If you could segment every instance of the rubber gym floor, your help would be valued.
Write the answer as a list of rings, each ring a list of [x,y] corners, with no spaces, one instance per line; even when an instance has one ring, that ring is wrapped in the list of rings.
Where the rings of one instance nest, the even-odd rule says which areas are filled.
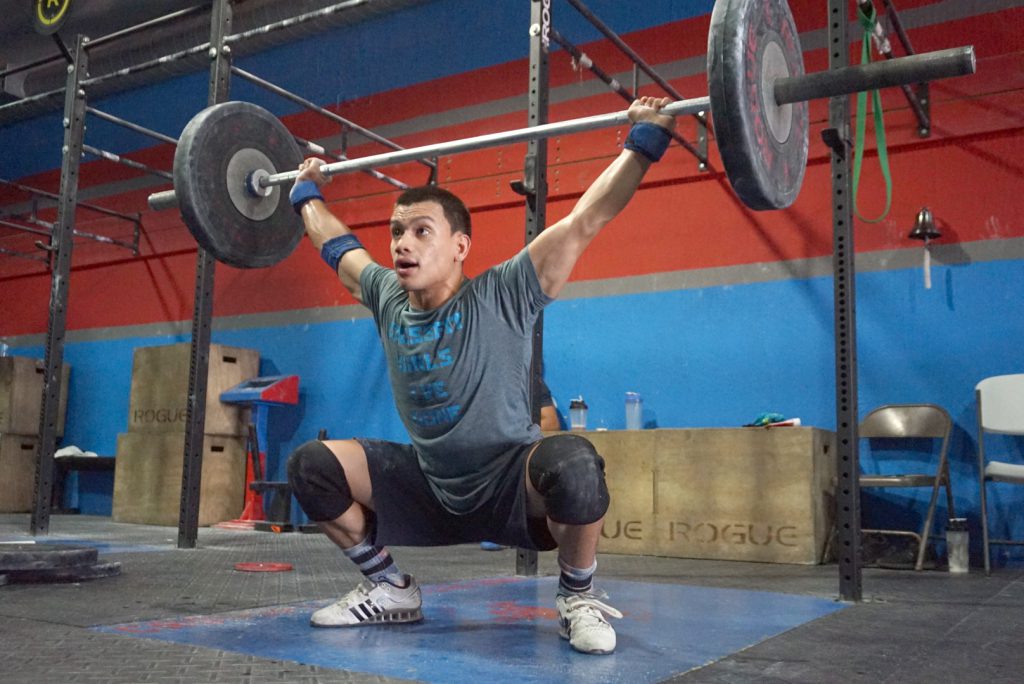
[[[615,622],[619,646],[611,657],[576,654],[559,636],[553,598],[557,566],[553,553],[540,554],[537,577],[515,577],[515,550],[485,551],[476,546],[428,549],[399,547],[391,549],[403,571],[414,573],[423,588],[425,621],[417,624],[343,629],[309,628],[308,614],[347,592],[360,577],[323,535],[201,529],[196,550],[177,549],[177,528],[121,524],[100,517],[54,515],[49,534],[35,542],[96,546],[100,561],[121,561],[120,576],[77,583],[10,584],[0,587],[0,678],[5,684],[51,682],[629,682],[1020,682],[1024,665],[1024,570],[1000,568],[987,578],[977,568],[964,577],[937,570],[921,572],[864,568],[862,603],[839,602],[837,566],[801,566],[612,555],[599,556],[598,584],[626,617]],[[1,515],[0,542],[29,542],[29,515]],[[288,572],[240,572],[233,568],[239,562],[291,563]]]

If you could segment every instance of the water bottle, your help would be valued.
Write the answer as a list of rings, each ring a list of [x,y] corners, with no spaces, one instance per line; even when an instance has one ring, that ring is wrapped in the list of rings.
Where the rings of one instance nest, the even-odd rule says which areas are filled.
[[[642,398],[637,392],[626,392],[625,397],[625,424],[627,430],[638,430],[642,429]]]
[[[586,430],[587,414],[588,407],[581,395],[580,396],[571,400],[569,408],[570,416],[570,426],[571,430]]]
[[[947,524],[946,537],[949,573],[962,574],[969,572],[969,536],[966,518],[951,518]]]

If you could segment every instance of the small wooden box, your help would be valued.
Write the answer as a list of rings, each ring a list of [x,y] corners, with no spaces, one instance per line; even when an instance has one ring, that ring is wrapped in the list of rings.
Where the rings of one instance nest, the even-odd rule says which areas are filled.
[[[112,516],[114,521],[169,526],[177,526],[179,522],[185,433],[154,433],[131,432],[118,434]],[[200,492],[199,525],[205,526],[238,518],[243,510],[246,468],[244,439],[230,436],[205,435]]]
[[[22,513],[31,511],[34,503],[34,489],[38,440],[35,436],[0,434],[0,513]]]
[[[605,459],[611,505],[605,519],[599,551],[610,553],[803,564],[820,564],[834,516],[834,433],[814,428],[786,427],[778,428],[699,429],[590,432],[584,433]]]
[[[0,433],[5,433],[24,435],[38,435],[41,414],[45,369],[43,361],[28,357],[15,356],[11,357],[0,357]],[[57,436],[63,436],[64,430],[70,371],[70,366],[65,363],[62,370],[62,380],[58,410]]]
[[[134,353],[128,424],[129,432],[184,432],[187,424],[187,403],[191,358],[191,347],[189,343],[137,348]],[[241,407],[222,403],[219,397],[222,392],[246,380],[259,375],[259,351],[211,344],[210,352],[204,432],[209,435],[243,435],[247,434],[248,410]]]

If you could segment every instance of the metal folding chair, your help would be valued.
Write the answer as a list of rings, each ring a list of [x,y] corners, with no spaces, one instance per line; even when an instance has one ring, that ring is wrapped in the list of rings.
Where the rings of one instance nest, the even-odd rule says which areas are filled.
[[[914,439],[929,438],[941,440],[937,461],[932,458],[926,464],[922,464],[922,472],[903,474],[874,474],[860,473],[860,488],[913,488],[930,487],[932,491],[924,523],[920,532],[890,529],[861,529],[866,533],[890,534],[909,536],[918,542],[915,570],[922,570],[928,541],[933,525],[940,487],[945,487],[949,517],[955,517],[954,504],[949,477],[947,455],[952,422],[948,414],[942,407],[931,404],[900,404],[882,406],[873,410],[864,418],[859,427],[859,437],[869,439]]]

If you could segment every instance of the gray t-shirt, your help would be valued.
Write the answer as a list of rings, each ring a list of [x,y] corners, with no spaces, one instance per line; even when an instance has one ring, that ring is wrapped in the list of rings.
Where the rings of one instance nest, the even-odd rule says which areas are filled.
[[[531,443],[541,438],[539,428],[532,422],[529,398],[529,366],[532,354],[532,327],[541,310],[553,300],[543,292],[526,248],[516,256],[463,283],[456,295],[436,310],[422,311],[413,309],[393,270],[372,264],[363,270],[360,281],[363,301],[373,314],[387,358],[390,380],[397,408],[419,456],[420,465],[435,495],[448,510],[459,514],[472,512],[490,495],[505,464],[500,456],[514,446]]]

